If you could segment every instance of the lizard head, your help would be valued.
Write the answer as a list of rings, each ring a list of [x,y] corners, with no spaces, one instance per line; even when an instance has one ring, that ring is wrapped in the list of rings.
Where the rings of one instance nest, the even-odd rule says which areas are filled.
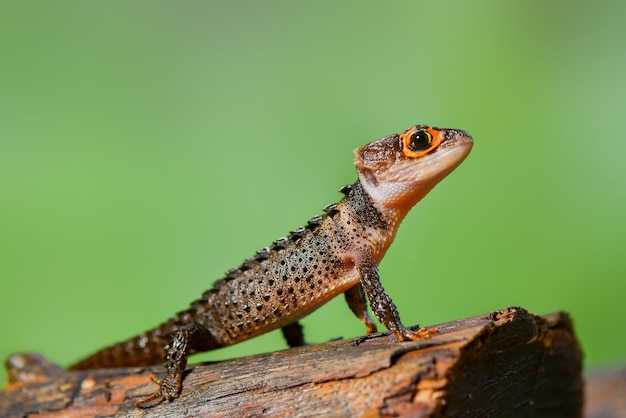
[[[474,142],[469,134],[461,130],[436,128],[418,124],[402,133],[388,136],[358,148],[355,152],[355,163],[361,184],[379,210],[384,213],[394,212],[394,217],[401,218],[439,182],[458,166],[468,155]]]

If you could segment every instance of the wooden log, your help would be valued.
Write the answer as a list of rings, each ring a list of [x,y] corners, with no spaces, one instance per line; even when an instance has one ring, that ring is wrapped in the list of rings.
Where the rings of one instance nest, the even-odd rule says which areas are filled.
[[[619,367],[602,370],[597,370],[586,374],[585,381],[586,390],[585,393],[585,409],[584,416],[587,418],[611,418],[626,417],[626,366]]]
[[[170,403],[164,402],[149,409],[136,409],[134,401],[156,390],[150,375],[163,376],[163,367],[132,368],[67,372],[36,355],[16,355],[7,360],[10,381],[0,394],[0,416],[19,417],[40,412],[46,417],[131,416],[154,417],[191,416],[362,416],[366,417],[405,416],[409,417],[460,416],[525,417],[531,416],[574,417],[582,415],[583,389],[581,373],[581,354],[568,316],[561,312],[540,317],[530,314],[521,308],[508,308],[496,312],[436,326],[438,332],[428,340],[399,343],[387,333],[382,333],[208,364],[196,364],[188,368],[181,396]]]

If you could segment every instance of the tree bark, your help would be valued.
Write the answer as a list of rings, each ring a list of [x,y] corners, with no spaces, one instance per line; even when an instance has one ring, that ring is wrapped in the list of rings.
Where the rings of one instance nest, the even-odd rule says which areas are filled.
[[[440,416],[573,417],[582,416],[583,388],[581,373],[581,354],[569,317],[561,312],[538,317],[516,307],[436,326],[437,332],[428,340],[400,343],[387,333],[382,333],[209,364],[198,364],[188,367],[180,397],[170,403],[165,402],[148,409],[136,409],[135,401],[153,392],[157,386],[149,379],[152,374],[162,378],[163,367],[113,369],[67,372],[34,354],[13,356],[7,361],[10,381],[0,394],[0,416],[20,417],[41,412],[47,417],[130,416],[155,417],[190,416],[300,416],[431,417]]]
[[[587,375],[585,380],[586,392],[585,411],[584,416],[587,418],[611,418],[626,417],[626,365],[625,366],[592,372]]]

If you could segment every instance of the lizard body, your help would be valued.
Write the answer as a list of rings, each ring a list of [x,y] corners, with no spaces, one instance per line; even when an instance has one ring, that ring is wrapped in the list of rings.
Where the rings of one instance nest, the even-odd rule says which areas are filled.
[[[324,208],[324,215],[314,217],[306,225],[293,231],[286,237],[275,240],[271,246],[260,249],[238,267],[230,270],[186,310],[150,331],[100,351],[70,367],[75,370],[84,369],[151,365],[166,361],[167,374],[156,393],[137,402],[138,406],[150,405],[155,400],[172,400],[179,395],[188,355],[234,344],[281,327],[289,346],[304,345],[301,329],[297,321],[343,292],[351,309],[366,326],[368,334],[376,331],[375,323],[368,315],[366,299],[378,319],[401,341],[425,338],[430,334],[427,330],[411,331],[402,325],[397,310],[380,283],[377,266],[394,239],[398,226],[408,211],[440,181],[463,161],[471,149],[473,140],[465,131],[417,125],[401,134],[390,135],[355,150],[355,163],[359,176],[357,182],[340,190],[345,196],[340,202]]]

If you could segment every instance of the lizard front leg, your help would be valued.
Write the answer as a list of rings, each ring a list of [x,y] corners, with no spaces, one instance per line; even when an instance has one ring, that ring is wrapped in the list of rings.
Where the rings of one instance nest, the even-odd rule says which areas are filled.
[[[164,379],[160,381],[156,381],[159,385],[158,391],[147,397],[137,401],[135,406],[140,407],[148,406],[155,401],[161,402],[163,400],[171,401],[179,396],[182,386],[182,380],[187,363],[187,359],[190,354],[203,351],[216,346],[215,338],[207,328],[195,322],[183,326],[174,334],[170,344],[165,347],[167,353],[165,358],[166,362],[166,375]]]
[[[351,310],[361,321],[367,328],[367,334],[369,334],[377,332],[377,327],[375,323],[369,315],[367,307],[367,300],[361,283],[358,283],[357,285],[347,290],[344,294],[346,300]]]
[[[427,338],[436,331],[422,328],[417,331],[413,331],[405,327],[401,322],[398,311],[390,298],[382,286],[379,276],[377,267],[373,261],[369,260],[365,260],[359,264],[358,268],[361,282],[364,292],[376,317],[386,326],[389,331],[396,335],[399,341],[419,340]]]

